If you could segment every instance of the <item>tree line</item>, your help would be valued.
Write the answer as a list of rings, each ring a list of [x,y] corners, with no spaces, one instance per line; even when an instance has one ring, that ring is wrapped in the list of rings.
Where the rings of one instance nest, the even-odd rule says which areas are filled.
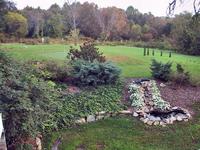
[[[46,10],[39,8],[26,7],[19,11],[11,1],[0,0],[0,40],[2,37],[33,38],[47,37],[56,38],[65,38],[69,36],[76,38],[80,36],[89,37],[96,40],[103,41],[115,41],[128,40],[137,42],[138,40],[146,43],[161,42],[165,45],[183,53],[198,55],[200,54],[200,20],[198,16],[194,18],[192,14],[185,12],[174,17],[157,17],[150,13],[142,13],[137,9],[130,5],[126,10],[114,7],[100,8],[95,4],[86,2],[82,4],[78,2],[72,3],[68,3],[68,1],[61,7],[56,4],[51,5],[49,9]]]

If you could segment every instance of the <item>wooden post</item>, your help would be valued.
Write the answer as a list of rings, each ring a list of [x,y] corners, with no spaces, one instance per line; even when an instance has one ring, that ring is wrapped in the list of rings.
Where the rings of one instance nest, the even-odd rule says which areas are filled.
[[[169,56],[171,59],[172,55],[171,50],[169,53]]]
[[[144,56],[146,56],[146,47],[144,47]]]
[[[149,57],[149,48],[147,48],[147,54]]]

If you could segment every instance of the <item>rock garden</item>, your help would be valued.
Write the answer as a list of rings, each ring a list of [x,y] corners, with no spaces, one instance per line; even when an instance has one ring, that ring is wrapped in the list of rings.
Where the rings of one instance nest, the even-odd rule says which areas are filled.
[[[176,121],[185,121],[187,122],[191,117],[189,111],[185,109],[178,106],[171,106],[169,102],[165,101],[161,96],[160,92],[157,86],[156,81],[147,79],[139,79],[141,80],[136,80],[132,82],[129,86],[130,101],[131,99],[132,103],[133,117],[138,117],[140,120],[149,125],[158,125],[165,126],[168,124],[172,124]],[[159,86],[165,86],[162,82]]]

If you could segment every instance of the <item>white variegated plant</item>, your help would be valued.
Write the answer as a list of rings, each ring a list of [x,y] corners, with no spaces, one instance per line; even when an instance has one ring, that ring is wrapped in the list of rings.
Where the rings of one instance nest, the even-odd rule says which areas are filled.
[[[152,80],[151,83],[152,87],[151,88],[152,96],[152,100],[154,104],[155,107],[161,109],[161,110],[165,110],[170,108],[170,104],[162,99],[160,92],[157,86],[155,81]]]
[[[145,104],[144,102],[143,95],[140,91],[140,86],[136,84],[133,83],[129,85],[129,92],[131,95],[130,94],[130,99],[132,102],[132,106],[138,108],[138,109],[142,108]]]

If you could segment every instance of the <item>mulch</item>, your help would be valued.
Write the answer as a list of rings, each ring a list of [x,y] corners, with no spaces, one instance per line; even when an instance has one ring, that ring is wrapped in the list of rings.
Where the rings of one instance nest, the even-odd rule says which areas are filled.
[[[194,114],[193,107],[192,107],[195,103],[200,102],[200,86],[185,85],[181,85],[181,86],[177,84],[173,83],[168,84],[167,83],[165,87],[161,87],[160,84],[162,82],[158,81],[157,80],[159,90],[160,90],[162,98],[166,101],[168,101],[171,105],[172,106],[178,106],[186,109],[190,111],[191,114]]]

